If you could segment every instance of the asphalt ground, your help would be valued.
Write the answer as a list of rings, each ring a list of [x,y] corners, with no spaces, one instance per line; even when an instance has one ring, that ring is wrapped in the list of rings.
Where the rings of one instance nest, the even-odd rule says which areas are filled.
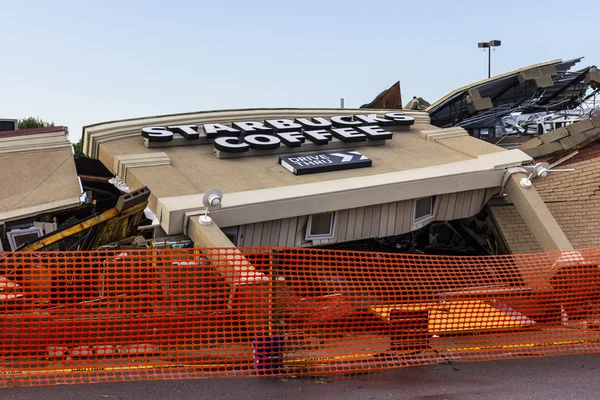
[[[141,399],[149,400],[198,399],[218,400],[223,399],[265,400],[274,399],[311,399],[368,400],[391,399],[437,400],[480,399],[558,399],[565,400],[600,399],[600,355],[577,355],[572,356],[475,363],[453,363],[375,372],[354,376],[334,376],[322,379],[241,378],[112,383],[85,385],[0,389],[0,399],[64,400]]]

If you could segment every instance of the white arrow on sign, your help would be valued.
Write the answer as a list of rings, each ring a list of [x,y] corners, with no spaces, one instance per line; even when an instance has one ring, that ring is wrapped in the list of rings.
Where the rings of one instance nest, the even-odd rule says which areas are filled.
[[[353,155],[348,154],[336,153],[330,153],[331,156],[336,156],[341,158],[341,161],[342,163],[351,161],[354,158]]]
[[[332,156],[336,156],[341,158],[341,162],[343,163],[352,161],[355,157],[354,155],[360,156],[359,160],[364,160],[368,159],[367,157],[356,151],[347,151],[348,154],[340,153],[331,153],[328,155]]]
[[[348,152],[354,154],[359,155],[361,156],[359,160],[363,160],[368,159],[368,158],[357,151],[350,151]]]

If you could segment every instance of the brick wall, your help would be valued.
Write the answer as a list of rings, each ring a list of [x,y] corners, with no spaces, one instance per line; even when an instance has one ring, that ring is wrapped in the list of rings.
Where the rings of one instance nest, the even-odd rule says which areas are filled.
[[[548,207],[572,245],[577,249],[595,247],[600,247],[600,200],[593,201],[582,201],[562,203],[550,203]],[[505,205],[489,207],[506,244],[511,253],[517,254],[541,252],[543,250],[513,205]]]
[[[490,211],[507,246],[510,253],[519,254],[541,252],[542,250],[540,246],[514,206],[509,204],[499,206],[494,206],[490,207]]]
[[[534,183],[540,195],[572,244],[576,248],[600,247],[600,144],[584,148],[580,153],[557,168],[575,168],[576,171],[551,173],[547,179],[536,179]],[[543,251],[537,241],[513,205],[507,202],[505,204],[491,206],[490,210],[509,250],[513,253],[530,253]]]

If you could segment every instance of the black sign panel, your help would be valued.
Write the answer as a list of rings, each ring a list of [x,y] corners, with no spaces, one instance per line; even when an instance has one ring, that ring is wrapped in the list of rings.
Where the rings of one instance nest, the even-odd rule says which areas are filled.
[[[323,152],[319,153],[282,156],[279,157],[279,163],[285,168],[296,175],[301,175],[324,172],[370,167],[373,161],[355,150],[341,150],[339,151]]]
[[[0,120],[0,131],[12,131],[17,129],[17,120]]]

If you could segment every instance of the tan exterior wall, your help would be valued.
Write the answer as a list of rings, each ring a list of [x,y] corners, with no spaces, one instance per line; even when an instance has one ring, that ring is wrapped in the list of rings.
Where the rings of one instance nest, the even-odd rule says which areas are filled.
[[[512,205],[496,206],[490,207],[491,216],[497,223],[499,232],[501,232],[502,238],[506,245],[509,252],[515,254],[520,254],[542,252],[542,248],[534,237],[532,232],[519,214],[516,208]]]
[[[81,192],[71,148],[39,150],[19,153],[15,152],[0,154],[0,222],[13,220],[33,216],[42,212],[79,206]],[[67,141],[66,136],[62,133],[65,142]],[[25,139],[21,139],[25,142],[24,146],[28,143]]]
[[[580,150],[579,154],[556,168],[574,168],[576,171],[551,173],[546,179],[534,179],[535,187],[548,208],[575,249],[594,247],[600,247],[600,172],[600,145],[593,145]],[[493,216],[510,251],[514,253],[532,253],[542,251],[541,247],[514,206],[506,201],[489,207]]]
[[[477,190],[442,195],[437,197],[433,218],[425,223],[414,225],[413,220],[413,207],[414,201],[410,200],[356,208],[337,211],[336,235],[333,239],[314,241],[305,241],[305,232],[308,216],[302,216],[243,225],[239,227],[237,246],[258,246],[299,247],[337,243],[376,237],[383,237],[403,234],[419,228],[432,221],[454,220],[473,216],[479,212],[494,193],[493,189],[481,189]]]
[[[548,207],[574,248],[579,249],[594,247],[600,247],[600,199],[593,202],[584,201],[557,203],[547,203]],[[493,206],[490,209],[503,235],[503,239],[511,253],[517,254],[541,252],[542,249],[530,230],[513,205]]]

